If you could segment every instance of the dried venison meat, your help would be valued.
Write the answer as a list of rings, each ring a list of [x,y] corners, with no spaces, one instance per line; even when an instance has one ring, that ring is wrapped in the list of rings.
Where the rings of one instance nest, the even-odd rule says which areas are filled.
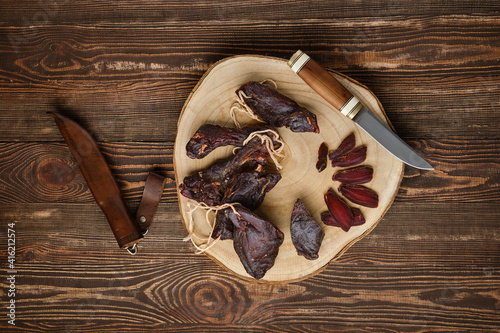
[[[227,219],[233,223],[233,236],[234,248],[247,273],[256,279],[261,279],[273,265],[278,254],[279,248],[283,242],[284,238],[284,234],[270,222],[261,218],[246,208],[240,205],[234,205],[237,215],[231,208],[227,208]]]
[[[253,126],[245,127],[240,130],[222,126],[209,124],[204,124],[199,128],[186,145],[187,156],[193,159],[200,159],[206,156],[216,148],[231,145],[239,147],[242,147],[244,142],[252,132],[267,130],[273,130],[273,128],[269,126]]]
[[[338,181],[344,184],[351,184],[351,185],[368,183],[372,180],[373,176],[373,169],[368,166],[360,166],[349,169],[345,169],[338,171],[334,174],[332,178],[334,181]]]
[[[344,200],[337,195],[334,190],[330,188],[324,196],[325,201],[327,205],[328,209],[336,223],[338,223],[343,230],[347,232],[350,228],[353,222],[353,213],[351,209]],[[328,223],[334,223],[327,220],[323,220],[324,223],[328,225],[334,225]]]
[[[250,81],[241,86],[236,92],[237,95],[242,97],[243,101],[252,111],[256,115],[268,124],[275,127],[281,127],[285,126],[294,132],[312,132],[319,133],[319,128],[317,124],[316,115],[304,108],[300,106],[294,101],[266,85],[258,82]]]
[[[359,185],[340,184],[339,188],[339,192],[346,198],[352,202],[366,207],[373,208],[378,207],[379,200],[378,196],[376,192],[366,187]]]
[[[355,135],[356,134],[352,133],[345,138],[344,138],[340,145],[338,146],[336,150],[332,151],[328,154],[328,158],[329,157],[331,161],[341,156],[346,154],[352,150],[354,149],[356,140],[355,139]]]
[[[266,193],[270,191],[278,182],[281,178],[281,175],[272,173],[262,175],[257,172],[244,172],[233,175],[227,184],[227,186],[222,203],[238,203],[251,210],[257,209],[263,201]],[[217,212],[214,229],[211,237],[216,238],[221,237],[222,240],[227,239],[232,239],[233,228],[232,223],[228,221],[228,215],[231,208],[227,208]]]
[[[323,239],[325,235],[323,230],[313,218],[300,199],[297,199],[292,212],[290,229],[292,242],[296,249],[298,254],[303,256],[310,261],[318,258],[318,253]]]
[[[318,172],[321,172],[326,169],[327,163],[328,147],[324,141],[320,146],[318,150],[318,160],[316,164],[316,168]]]
[[[363,163],[366,159],[367,153],[367,146],[361,146],[350,151],[350,152],[343,155],[335,158],[331,160],[331,165],[334,167],[348,167],[356,165]]]
[[[212,234],[212,238],[216,239],[220,237],[221,240],[229,239],[233,239],[234,226],[231,220],[231,214],[235,214],[230,207],[217,211],[216,215],[214,228]]]
[[[270,191],[278,182],[281,178],[281,175],[277,173],[262,174],[253,170],[252,172],[244,172],[233,175],[227,184],[222,203],[232,203],[237,202],[251,210],[257,209],[263,201],[266,193]]]
[[[179,186],[181,194],[190,199],[212,206],[219,205],[222,201],[227,181],[236,173],[247,171],[261,170],[267,162],[269,155],[266,147],[259,138],[254,138],[246,145],[237,151],[235,155],[228,159],[223,161],[216,162],[206,169],[184,178],[183,183]]]

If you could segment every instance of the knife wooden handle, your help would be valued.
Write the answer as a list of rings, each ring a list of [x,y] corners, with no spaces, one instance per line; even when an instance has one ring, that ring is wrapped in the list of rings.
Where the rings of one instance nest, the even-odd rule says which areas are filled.
[[[303,52],[299,50],[289,60],[288,64],[297,75],[330,104],[344,115],[352,119],[359,111],[363,106],[359,99],[351,94],[343,85],[328,72],[316,62]]]

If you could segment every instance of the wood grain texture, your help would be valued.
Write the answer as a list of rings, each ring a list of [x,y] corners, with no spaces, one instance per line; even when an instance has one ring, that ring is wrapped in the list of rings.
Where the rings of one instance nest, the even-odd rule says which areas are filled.
[[[494,0],[410,1],[379,0],[371,1],[217,1],[122,1],[118,4],[101,1],[69,1],[7,0],[0,2],[0,293],[2,301],[0,328],[1,332],[136,332],[141,331],[180,332],[498,332],[500,301],[499,172],[500,140],[500,4]],[[119,250],[101,211],[94,202],[52,119],[44,114],[60,108],[91,132],[108,159],[132,212],[137,208],[147,172],[151,170],[173,176],[173,149],[179,114],[191,90],[210,65],[228,56],[246,54],[268,55],[287,59],[300,47],[328,70],[336,70],[361,82],[376,94],[399,135],[424,154],[437,169],[429,173],[407,168],[395,202],[376,229],[320,274],[298,283],[270,285],[246,282],[229,273],[204,256],[195,255],[191,245],[181,240],[186,234],[181,224],[174,184],[169,183],[160,203],[158,214],[135,258]],[[8,300],[5,273],[7,251],[6,223],[16,221],[17,242],[17,327],[7,325],[4,306]]]
[[[500,7],[496,1],[492,0],[479,2],[472,0],[456,0],[452,2],[438,3],[428,0],[421,0],[401,3],[393,0],[383,0],[372,2],[367,2],[360,4],[345,0],[336,1],[334,5],[320,0],[273,1],[258,0],[254,1],[244,0],[236,3],[229,0],[219,1],[217,5],[205,0],[175,1],[166,2],[157,0],[144,2],[135,0],[125,2],[119,6],[110,6],[107,2],[100,0],[82,4],[78,2],[63,0],[49,2],[30,0],[19,1],[7,0],[3,5],[5,12],[3,20],[4,24],[16,25],[34,22],[39,23],[55,22],[66,23],[91,24],[95,25],[114,22],[119,23],[158,22],[193,22],[208,21],[214,22],[225,21],[269,22],[289,20],[293,21],[302,20],[312,20],[329,21],[337,19],[373,18],[397,16],[435,16],[447,14],[493,16],[500,12]],[[18,15],[20,11],[24,12],[22,16]]]
[[[496,235],[488,231],[495,226],[500,216],[495,203],[449,204],[449,212],[442,212],[442,204],[395,203],[378,228],[320,274],[298,283],[268,285],[242,280],[225,271],[203,255],[193,255],[191,244],[180,241],[184,232],[172,226],[178,223],[179,214],[173,214],[176,204],[162,204],[150,234],[141,244],[139,256],[132,257],[117,248],[100,211],[92,204],[69,204],[52,205],[48,210],[45,204],[29,204],[29,209],[16,203],[5,206],[13,213],[5,218],[18,221],[16,228],[20,240],[18,257],[19,281],[19,323],[23,329],[75,330],[88,331],[120,329],[125,331],[142,330],[183,331],[197,323],[210,332],[210,324],[222,325],[227,331],[248,329],[293,332],[318,330],[335,331],[340,326],[342,331],[412,331],[421,332],[437,330],[447,331],[494,330],[499,323],[498,308],[500,282],[497,275],[500,243]],[[84,216],[90,228],[59,221],[60,216]],[[486,210],[494,212],[487,216],[465,216],[461,211]],[[46,225],[47,237],[41,240],[33,223]],[[426,217],[415,218],[416,213],[426,210]]]
[[[7,202],[95,202],[68,147],[61,143],[0,143],[0,172],[2,173],[0,197],[0,201]],[[175,195],[175,185],[173,181],[172,144],[150,143],[103,143],[98,146],[107,160],[125,198],[129,201],[138,202],[141,198],[147,175],[151,170],[172,179],[167,181],[163,197],[176,202]]]
[[[324,67],[340,71],[366,85],[379,97],[396,129],[405,138],[434,137],[439,120],[439,132],[447,137],[475,136],[478,130],[485,136],[497,135],[500,128],[498,118],[492,118],[490,110],[500,107],[498,99],[492,97],[499,93],[500,20],[495,17],[464,17],[458,16],[406,18],[390,16],[369,20],[362,18],[352,19],[347,27],[342,21],[256,24],[249,23],[203,22],[191,25],[134,23],[127,26],[127,34],[118,26],[60,26],[0,27],[0,48],[4,65],[0,70],[0,92],[8,94],[0,102],[1,110],[0,121],[18,125],[0,129],[2,137],[9,140],[20,140],[19,129],[25,140],[55,140],[58,133],[49,129],[49,119],[44,119],[45,112],[53,110],[56,103],[81,111],[83,119],[96,126],[103,124],[99,131],[102,140],[155,141],[174,141],[178,112],[199,78],[211,64],[227,56],[238,54],[260,54],[288,58],[300,47]],[[112,119],[119,129],[139,117],[142,126],[126,132],[104,126]],[[456,121],[455,114],[461,114],[460,119],[474,119],[467,127]],[[147,131],[154,123],[161,131]]]

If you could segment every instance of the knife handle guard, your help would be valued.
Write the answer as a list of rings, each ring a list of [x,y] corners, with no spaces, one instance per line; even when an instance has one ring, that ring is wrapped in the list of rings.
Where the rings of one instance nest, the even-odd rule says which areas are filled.
[[[363,106],[359,99],[351,94],[342,84],[327,71],[302,51],[298,50],[290,59],[288,64],[295,73],[307,84],[330,104],[345,116],[351,119],[360,111]]]

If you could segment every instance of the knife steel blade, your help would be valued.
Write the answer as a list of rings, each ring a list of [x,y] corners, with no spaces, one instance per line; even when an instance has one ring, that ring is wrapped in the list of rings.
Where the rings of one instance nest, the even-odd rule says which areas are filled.
[[[59,114],[50,112],[47,114],[55,118],[57,124],[63,137],[70,149],[98,205],[104,213],[118,243],[121,248],[126,248],[132,254],[134,254],[136,244],[143,239],[143,235],[139,228],[134,222],[132,217],[122,197],[121,192],[111,171],[104,157],[90,134],[75,122]]]
[[[361,102],[357,97],[352,95],[344,86],[329,73],[306,54],[299,50],[290,59],[288,64],[295,73],[300,77],[314,90],[341,113],[355,122],[383,147],[394,156],[406,164],[420,169],[429,170],[433,170],[434,168],[388,127],[381,121],[365,106]]]

